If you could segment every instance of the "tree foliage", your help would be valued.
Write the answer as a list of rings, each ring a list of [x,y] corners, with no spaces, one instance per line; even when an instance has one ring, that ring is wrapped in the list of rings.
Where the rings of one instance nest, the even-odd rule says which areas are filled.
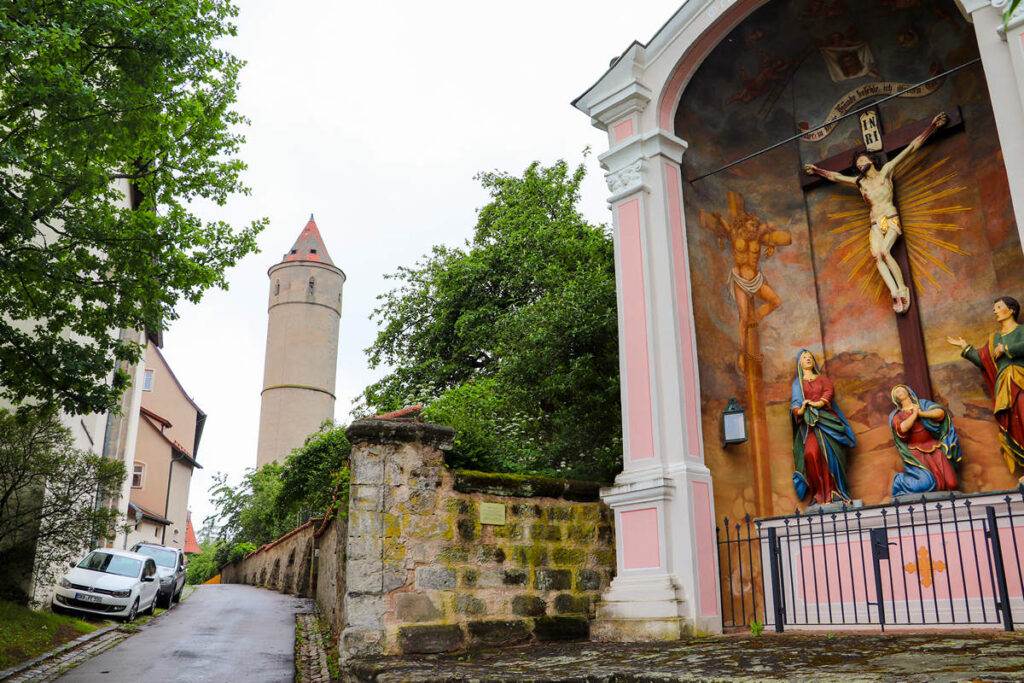
[[[40,559],[36,566],[35,582],[38,587],[53,582],[55,567],[61,567],[101,540],[113,537],[118,511],[96,504],[118,490],[125,476],[124,465],[74,447],[71,435],[51,413],[38,409],[24,408],[15,413],[0,409],[0,575],[11,572],[0,584],[14,585],[23,578],[12,574],[31,566],[33,556]]]
[[[223,271],[253,250],[262,220],[236,232],[225,222],[200,220],[188,206],[191,201],[202,198],[223,205],[232,194],[248,191],[238,178],[245,165],[235,156],[244,139],[234,130],[246,121],[233,110],[241,62],[217,46],[236,31],[231,21],[237,11],[228,0],[167,0],[163,2],[10,0],[0,5],[0,66],[4,75],[0,96],[0,169],[0,227],[0,388],[0,395],[16,402],[31,400],[55,403],[71,413],[101,412],[116,403],[125,375],[105,383],[119,360],[136,361],[141,348],[119,339],[112,329],[160,330],[173,319],[179,300],[195,302],[212,286],[226,287]]]
[[[303,446],[295,449],[287,458],[285,464],[270,463],[257,470],[249,469],[239,486],[227,485],[225,474],[218,474],[210,491],[216,510],[215,521],[219,522],[218,544],[214,549],[219,564],[224,563],[239,544],[252,544],[252,549],[276,539],[313,517],[324,515],[336,500],[341,501],[341,514],[345,514],[348,491],[348,459],[350,448],[342,427],[328,421],[316,432],[307,437]]]
[[[534,162],[520,177],[497,172],[477,176],[492,200],[480,210],[473,236],[462,248],[437,246],[414,267],[401,268],[392,276],[400,285],[383,296],[374,316],[382,323],[377,338],[368,350],[371,367],[390,366],[392,371],[365,391],[367,406],[383,412],[415,402],[428,402],[427,416],[457,427],[459,442],[453,457],[458,464],[502,471],[524,471],[607,479],[618,471],[621,445],[616,302],[612,239],[603,226],[590,225],[578,211],[579,189],[586,170],[560,161],[548,168]]]

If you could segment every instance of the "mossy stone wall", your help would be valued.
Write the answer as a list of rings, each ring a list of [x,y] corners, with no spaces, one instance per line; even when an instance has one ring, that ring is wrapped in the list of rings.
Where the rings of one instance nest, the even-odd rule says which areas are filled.
[[[548,478],[452,471],[444,466],[443,451],[451,442],[451,429],[407,420],[358,420],[347,432],[353,446],[350,464],[351,492],[346,548],[344,624],[341,641],[342,657],[455,651],[467,648],[587,637],[595,601],[611,580],[615,566],[614,536],[608,508],[599,502],[597,484]],[[495,503],[505,506],[505,525],[481,523],[480,503]]]

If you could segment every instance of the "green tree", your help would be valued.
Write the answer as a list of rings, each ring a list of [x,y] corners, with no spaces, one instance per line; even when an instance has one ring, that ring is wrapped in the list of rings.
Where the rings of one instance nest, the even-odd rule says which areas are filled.
[[[21,591],[27,593],[26,577],[32,570],[33,558],[40,558],[35,567],[35,582],[38,587],[53,581],[55,568],[61,568],[102,539],[111,538],[118,519],[117,510],[96,504],[118,490],[125,476],[124,465],[73,447],[71,436],[53,414],[39,409],[24,408],[15,413],[0,409],[0,585],[9,590],[21,586]]]
[[[377,338],[368,350],[371,367],[390,366],[393,370],[364,393],[368,407],[384,412],[415,402],[428,402],[427,415],[457,427],[459,444],[453,457],[458,464],[508,471],[526,471],[605,479],[618,472],[621,445],[616,302],[612,239],[604,226],[590,225],[578,211],[579,189],[586,170],[559,161],[548,168],[534,162],[520,177],[496,172],[477,176],[492,198],[479,212],[473,236],[462,248],[437,247],[412,268],[401,268],[391,277],[401,284],[383,296],[374,316],[382,323]]]
[[[224,271],[252,250],[263,220],[237,231],[222,221],[203,221],[188,207],[199,198],[223,205],[232,194],[248,191],[238,178],[245,165],[235,156],[244,138],[236,130],[246,120],[233,110],[242,62],[218,47],[236,30],[231,21],[238,11],[228,0],[167,0],[163,2],[10,0],[0,5],[0,66],[4,75],[0,96],[0,169],[0,228],[0,387],[0,395],[17,403],[33,400],[57,404],[71,413],[104,411],[116,403],[126,376],[118,371],[113,383],[105,381],[119,361],[136,361],[141,349],[116,337],[116,329],[160,330],[174,318],[179,300],[195,302],[212,286],[226,287]]]
[[[269,463],[258,470],[250,469],[237,487],[228,486],[225,474],[217,474],[210,490],[216,513],[203,528],[212,528],[212,522],[219,522],[218,540],[224,543],[215,550],[218,564],[237,558],[239,544],[252,544],[241,555],[278,538],[311,518],[324,515],[335,502],[340,515],[347,512],[349,474],[347,464],[350,446],[344,434],[345,428],[327,421],[287,457],[285,464]]]

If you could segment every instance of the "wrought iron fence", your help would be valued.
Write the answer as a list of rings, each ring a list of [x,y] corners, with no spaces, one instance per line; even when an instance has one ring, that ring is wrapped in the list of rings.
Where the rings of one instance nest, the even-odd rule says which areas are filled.
[[[727,520],[717,529],[724,627],[746,627],[757,621],[780,632],[787,628],[884,628],[888,626],[924,628],[1013,628],[1014,622],[1024,622],[1024,567],[1020,558],[1024,539],[1024,487],[1000,494],[949,495],[940,499],[930,497],[863,508],[844,507],[840,510],[754,520],[749,517],[738,523]]]

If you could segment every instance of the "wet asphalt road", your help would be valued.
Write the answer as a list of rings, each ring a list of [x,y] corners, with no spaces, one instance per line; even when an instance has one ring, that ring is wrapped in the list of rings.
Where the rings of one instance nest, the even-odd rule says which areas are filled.
[[[306,610],[307,601],[268,590],[242,585],[225,585],[198,586],[194,594],[142,628],[139,632],[109,650],[78,666],[57,680],[61,683],[93,682],[116,683],[156,683],[181,681],[220,683],[285,683],[294,679],[294,653],[295,613]]]

